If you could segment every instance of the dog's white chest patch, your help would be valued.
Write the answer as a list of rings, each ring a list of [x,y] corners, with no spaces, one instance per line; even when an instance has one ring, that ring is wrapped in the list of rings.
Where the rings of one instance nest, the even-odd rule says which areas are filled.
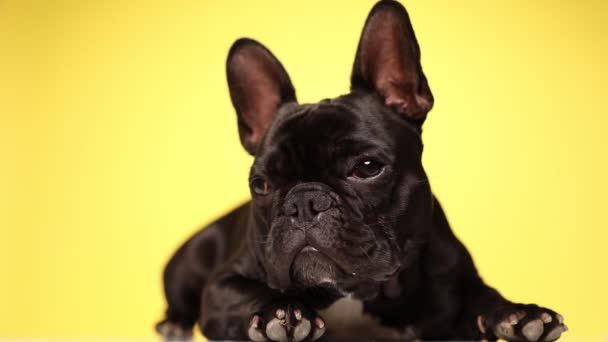
[[[327,334],[332,337],[343,339],[364,339],[368,338],[394,340],[397,339],[412,339],[414,337],[410,328],[398,329],[381,325],[379,319],[363,312],[363,302],[354,298],[350,295],[333,303],[329,308],[318,312],[327,324],[328,329]]]

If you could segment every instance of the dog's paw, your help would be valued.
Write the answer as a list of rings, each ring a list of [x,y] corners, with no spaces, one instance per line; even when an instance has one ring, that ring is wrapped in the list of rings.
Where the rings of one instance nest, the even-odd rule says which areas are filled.
[[[192,341],[192,329],[186,329],[176,323],[166,320],[161,322],[156,325],[156,331],[162,336],[165,341]]]
[[[533,304],[511,304],[500,308],[488,315],[480,315],[477,320],[478,326],[483,335],[489,332],[493,332],[496,337],[509,341],[520,342],[548,342],[553,341],[559,338],[563,332],[567,331],[567,327],[564,323],[563,317],[559,314],[549,309],[543,308]]]
[[[300,306],[294,305],[287,305],[275,307],[254,315],[250,322],[248,330],[248,337],[255,342],[290,342],[313,341],[317,340],[325,333],[326,327],[325,322],[315,313]]]

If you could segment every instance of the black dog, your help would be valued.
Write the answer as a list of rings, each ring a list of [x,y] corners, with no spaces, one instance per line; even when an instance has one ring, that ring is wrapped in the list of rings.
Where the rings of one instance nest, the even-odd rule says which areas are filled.
[[[255,158],[249,179],[253,200],[204,229],[180,247],[163,274],[168,306],[166,319],[156,327],[168,339],[188,338],[196,321],[207,338],[264,341],[310,341],[328,337],[388,339],[504,339],[512,341],[553,341],[567,329],[560,314],[537,305],[512,303],[482,282],[466,249],[454,236],[440,206],[432,194],[422,163],[421,126],[433,105],[433,97],[421,67],[419,47],[405,9],[395,1],[381,1],[372,9],[362,32],[351,76],[351,93],[314,104],[298,105],[291,81],[279,61],[262,45],[250,39],[237,40],[228,54],[227,71],[230,94],[237,113],[241,143]]]

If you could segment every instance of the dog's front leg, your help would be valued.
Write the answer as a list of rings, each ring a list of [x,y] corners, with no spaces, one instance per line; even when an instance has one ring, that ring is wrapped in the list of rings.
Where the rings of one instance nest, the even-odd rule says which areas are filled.
[[[276,290],[270,289],[265,283],[233,273],[227,273],[210,282],[206,288],[202,298],[202,315],[199,322],[203,334],[211,340],[251,340],[255,342],[288,342],[313,341],[319,339],[324,333],[326,328],[324,322],[313,309],[306,305],[301,299],[291,298]]]

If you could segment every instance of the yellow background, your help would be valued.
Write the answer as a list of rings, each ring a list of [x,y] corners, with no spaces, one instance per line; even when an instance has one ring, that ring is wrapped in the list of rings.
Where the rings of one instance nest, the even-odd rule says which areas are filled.
[[[248,197],[246,178],[252,159],[241,150],[225,81],[224,63],[228,48],[236,38],[246,35],[263,41],[281,59],[291,75],[301,101],[310,102],[346,92],[358,36],[373,1],[198,0],[134,1],[113,0],[83,1],[0,1],[0,337],[25,338],[154,338],[152,327],[164,310],[160,276],[165,262],[186,236]],[[471,250],[484,278],[512,300],[542,303],[563,313],[569,326],[567,340],[598,339],[608,337],[607,217],[608,169],[607,156],[608,1],[416,1],[406,1],[422,48],[423,65],[437,102],[425,126],[425,165],[435,192],[443,204],[455,231]]]

